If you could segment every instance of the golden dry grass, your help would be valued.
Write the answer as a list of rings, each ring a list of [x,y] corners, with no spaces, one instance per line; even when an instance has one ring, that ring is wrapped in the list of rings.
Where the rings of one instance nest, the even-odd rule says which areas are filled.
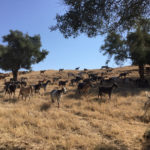
[[[144,93],[145,89],[139,89],[127,86],[122,83],[119,87],[112,95],[111,101],[101,102],[97,98],[97,88],[92,89],[87,97],[80,97],[76,96],[76,86],[73,87],[68,85],[68,92],[62,98],[59,110],[57,107],[57,103],[51,104],[49,93],[52,89],[59,87],[56,85],[49,85],[45,93],[41,88],[41,95],[34,95],[31,99],[23,100],[18,98],[19,88],[14,98],[13,97],[5,96],[3,92],[3,81],[0,81],[1,86],[0,99],[0,149],[17,150],[21,149],[50,150],[101,150],[107,147],[107,149],[119,149],[140,150],[142,147],[142,138],[146,129],[150,124],[149,122],[144,122],[142,116],[144,112],[143,109],[144,103],[147,99]],[[67,72],[72,72],[76,73],[79,71],[65,71],[61,73],[57,71],[53,71],[47,70],[44,75],[40,75],[40,72],[34,72],[24,75],[20,75],[19,78],[23,76],[28,78],[28,84],[34,84],[45,78],[50,79],[56,76],[62,76],[64,80],[67,79]],[[138,67],[124,67],[122,68],[117,68],[108,76],[117,76],[119,71],[134,69]],[[134,78],[138,76],[138,74],[135,70],[130,76]],[[94,72],[102,72],[102,70],[91,70]],[[109,97],[105,96],[103,100],[107,99]]]

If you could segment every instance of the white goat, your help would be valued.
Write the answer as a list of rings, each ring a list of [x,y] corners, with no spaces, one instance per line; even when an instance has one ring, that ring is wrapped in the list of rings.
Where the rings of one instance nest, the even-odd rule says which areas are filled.
[[[60,90],[52,90],[50,93],[51,99],[54,104],[56,98],[58,105],[58,109],[59,107],[60,99],[61,99],[63,92],[65,94],[67,91],[65,87],[64,87]]]

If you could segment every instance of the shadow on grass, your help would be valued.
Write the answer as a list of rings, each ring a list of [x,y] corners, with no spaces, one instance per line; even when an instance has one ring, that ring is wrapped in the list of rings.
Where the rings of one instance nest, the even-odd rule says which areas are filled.
[[[106,98],[98,99],[100,98],[95,98],[91,100],[99,103],[100,104],[108,102],[107,101],[107,99]]]
[[[82,97],[81,96],[78,92],[77,90],[70,90],[69,93],[68,93],[64,96],[67,97],[69,99],[74,99],[78,100]]]
[[[15,146],[8,146],[6,143],[4,147],[2,147],[4,146],[0,147],[0,150],[26,150],[26,148],[21,147],[17,146],[19,147]]]
[[[8,99],[4,99],[3,102],[8,103],[14,103],[18,102],[18,99],[16,98],[6,98]]]
[[[80,96],[79,95],[75,93],[70,93],[72,94],[67,94],[66,97],[70,99],[80,99]]]
[[[51,104],[49,103],[43,103],[40,108],[40,111],[47,111],[50,107],[51,109]]]
[[[46,92],[42,95],[46,96],[50,96],[50,92]]]
[[[119,145],[119,146],[108,144],[110,145],[104,144],[100,144],[98,145],[93,149],[96,150],[128,150],[127,146],[123,145]]]
[[[141,92],[149,91],[149,88],[138,88],[134,87],[136,88],[126,87],[118,87],[118,89],[112,91],[112,95],[114,93],[118,95],[119,96],[127,97],[128,96],[135,96],[140,95]]]

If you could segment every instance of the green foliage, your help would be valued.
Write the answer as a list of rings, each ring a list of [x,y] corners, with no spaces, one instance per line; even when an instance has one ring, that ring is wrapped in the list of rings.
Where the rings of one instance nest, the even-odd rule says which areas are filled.
[[[103,44],[100,51],[103,52],[104,55],[109,54],[109,59],[108,57],[107,63],[109,63],[109,62],[113,55],[114,57],[114,58],[117,64],[119,64],[128,58],[129,58],[128,53],[129,52],[125,49],[127,48],[126,45],[126,41],[123,39],[122,39],[121,35],[117,34],[113,32],[111,33],[109,33],[107,37],[104,42],[105,42],[104,46]]]
[[[140,64],[145,64],[147,63],[146,56],[147,52],[146,54],[146,49],[148,50],[147,44],[148,36],[150,39],[150,35],[145,36],[146,34],[147,33],[145,33],[138,28],[136,32],[132,33],[129,33],[127,37],[127,43],[129,47],[131,58],[133,62],[133,64],[137,65]],[[149,49],[150,51],[150,46]]]
[[[7,46],[0,45],[0,68],[7,71],[10,70],[18,70],[21,68],[27,69],[31,69],[31,65],[37,63],[38,63],[44,59],[48,53],[48,51],[44,50],[40,51],[41,43],[40,39],[40,35],[36,35],[32,37],[27,34],[23,34],[22,32],[15,30],[17,31],[14,31],[10,30],[10,34],[3,36],[3,42],[7,42]]]
[[[64,0],[64,4],[67,6],[67,10],[65,14],[61,15],[57,14],[56,16],[57,24],[49,29],[52,31],[57,29],[67,38],[71,36],[75,37],[77,36],[81,33],[85,33],[90,37],[92,37],[101,34],[107,33],[110,31],[120,31],[129,30],[134,27],[134,26],[138,21],[141,17],[144,18],[149,18],[150,14],[150,1],[148,0]]]
[[[139,66],[139,70],[140,78],[144,78],[144,65],[146,64],[150,64],[150,37],[149,28],[150,26],[147,25],[149,25],[149,21],[148,19],[147,24],[139,24],[137,25],[137,29],[133,32],[129,32],[126,37],[126,38],[123,39],[120,34],[114,33],[115,32],[110,32],[107,36],[105,40],[105,44],[102,46],[100,51],[103,52],[104,55],[108,54],[108,60],[105,62],[109,62],[110,59],[113,55],[117,64],[123,63],[126,59],[131,59],[132,63]],[[146,23],[146,20],[142,20],[145,21]]]
[[[137,65],[141,65],[150,64],[150,59],[149,61],[150,55],[150,37],[149,30],[146,30],[142,25],[138,26],[135,32],[130,32],[128,33],[126,38],[123,39],[120,34],[115,33],[113,32],[108,34],[105,40],[105,44],[102,46],[100,51],[103,52],[104,55],[108,54],[109,56],[109,60],[113,55],[116,62],[117,63],[123,62],[127,59],[131,59],[133,64]]]

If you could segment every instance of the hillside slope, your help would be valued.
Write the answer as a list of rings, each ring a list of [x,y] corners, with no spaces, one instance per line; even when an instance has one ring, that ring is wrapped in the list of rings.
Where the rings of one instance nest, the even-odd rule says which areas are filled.
[[[60,108],[57,108],[57,103],[51,103],[49,92],[53,89],[58,89],[58,84],[48,85],[46,92],[41,88],[40,95],[34,94],[31,99],[23,100],[18,98],[19,89],[17,89],[16,95],[12,97],[5,95],[3,90],[4,86],[4,81],[0,80],[0,132],[0,149],[13,150],[35,149],[36,150],[88,150],[99,149],[108,145],[117,149],[124,150],[122,149],[137,150],[141,150],[142,138],[144,133],[148,126],[150,126],[150,122],[144,122],[142,116],[144,112],[143,109],[144,104],[147,100],[145,94],[145,90],[149,90],[149,88],[145,89],[138,88],[132,84],[120,83],[118,89],[114,90],[110,102],[108,99],[108,95],[104,96],[102,101],[97,98],[98,88],[96,85],[90,91],[90,93],[84,96],[78,96],[76,92],[77,86],[73,86],[67,85],[68,92],[63,96],[60,104]],[[40,74],[40,71],[28,73],[23,75],[19,75],[19,77],[28,77],[28,84],[36,84],[38,81],[43,79],[50,80],[54,77],[62,76],[62,80],[68,79],[67,74],[69,72],[77,74],[79,71],[66,70],[62,72],[47,70],[44,74]],[[107,74],[108,77],[117,76],[121,72],[132,70],[132,71],[129,75],[130,78],[137,78],[138,76],[137,67],[133,66],[134,67],[129,67],[117,68]],[[89,70],[94,73],[100,73],[105,70]],[[6,79],[9,80],[11,76]]]

